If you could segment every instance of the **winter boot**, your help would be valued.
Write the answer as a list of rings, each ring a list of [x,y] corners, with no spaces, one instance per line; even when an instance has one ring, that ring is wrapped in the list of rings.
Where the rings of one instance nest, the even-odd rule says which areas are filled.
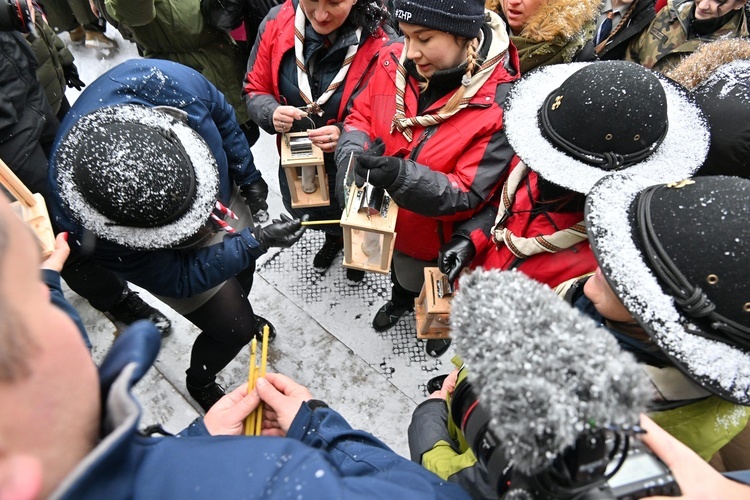
[[[93,30],[85,30],[85,41],[84,46],[87,48],[100,50],[104,49],[111,50],[116,50],[119,48],[117,42],[109,38],[103,33]]]
[[[425,346],[425,350],[428,355],[432,357],[437,358],[443,355],[447,351],[451,344],[451,339],[427,339]]]
[[[259,342],[262,341],[263,336],[263,332],[264,326],[269,326],[269,333],[268,338],[269,342],[273,341],[276,337],[276,330],[274,326],[266,319],[260,316],[256,315],[257,327],[258,329],[254,336]]]
[[[224,389],[214,381],[202,386],[198,385],[194,385],[189,382],[186,382],[186,386],[190,395],[202,408],[206,412],[220,399],[225,395]]]
[[[374,329],[379,332],[387,330],[394,326],[402,316],[413,310],[413,307],[409,306],[400,306],[396,305],[391,301],[389,301],[379,309],[374,318],[372,324]]]
[[[347,268],[346,273],[346,278],[348,286],[356,286],[360,284],[363,280],[365,276],[365,271],[355,269]]]
[[[343,238],[326,234],[325,241],[321,248],[314,257],[313,262],[313,267],[315,271],[322,274],[330,267],[337,255],[344,248]]]
[[[169,319],[158,310],[148,304],[134,291],[126,289],[120,301],[107,311],[103,311],[115,322],[120,322],[129,325],[138,320],[144,319],[152,321],[160,331],[162,338],[169,336],[171,332],[171,323]]]

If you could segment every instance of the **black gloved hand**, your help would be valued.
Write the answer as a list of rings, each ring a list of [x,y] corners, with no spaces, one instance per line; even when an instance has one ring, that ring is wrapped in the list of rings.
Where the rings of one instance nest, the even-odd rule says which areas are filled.
[[[451,240],[443,245],[440,249],[438,259],[438,266],[440,271],[446,275],[450,283],[454,282],[464,268],[471,263],[476,254],[476,249],[471,239],[460,235],[454,235]]]
[[[259,243],[262,250],[266,251],[271,247],[289,248],[303,236],[307,226],[302,226],[300,222],[308,220],[309,216],[305,215],[302,219],[293,219],[286,214],[281,214],[280,219],[274,219],[271,224],[264,227],[258,226],[254,229],[254,237]]]
[[[63,67],[63,71],[66,81],[66,85],[70,88],[74,88],[79,91],[84,87],[85,87],[85,83],[80,79],[79,74],[77,68],[74,64],[71,64]]]
[[[360,187],[366,179],[370,184],[376,187],[388,188],[395,182],[404,163],[403,159],[397,157],[387,156],[386,157],[378,156],[362,155],[356,159],[357,163],[355,169],[357,186]]]
[[[262,177],[252,183],[241,186],[240,190],[242,195],[256,222],[264,222],[268,220],[268,205],[266,201],[268,194],[268,186]]]

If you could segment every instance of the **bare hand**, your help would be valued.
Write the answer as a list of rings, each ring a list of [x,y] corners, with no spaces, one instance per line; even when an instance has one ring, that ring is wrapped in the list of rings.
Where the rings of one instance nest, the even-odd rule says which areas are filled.
[[[645,415],[641,415],[641,427],[648,432],[641,437],[644,443],[670,468],[682,492],[682,498],[703,499],[709,499],[750,498],[750,486],[740,484],[723,476],[684,444],[673,437]],[[667,500],[674,497],[654,496],[643,500]]]
[[[444,380],[441,389],[438,391],[436,391],[429,395],[429,399],[447,399],[447,396],[451,394],[454,390],[456,385],[458,373],[459,372],[458,368],[454,368]]]
[[[308,390],[288,377],[280,374],[269,373],[263,378],[259,378],[256,383],[256,389],[261,400],[265,403],[269,410],[264,412],[264,427],[268,430],[263,432],[264,435],[285,435],[303,403],[313,398]]]
[[[307,116],[307,113],[297,108],[290,106],[282,105],[275,110],[272,117],[274,129],[278,132],[282,133],[290,131],[294,121],[299,120]]]
[[[67,242],[68,236],[68,232],[62,232],[57,235],[55,239],[55,246],[54,250],[41,265],[41,269],[47,269],[56,271],[59,273],[62,269],[64,264],[69,256],[70,250],[69,246]]]
[[[89,5],[92,12],[97,18],[101,17],[98,9],[95,3],[95,0],[89,0]]]
[[[203,422],[211,435],[233,435],[238,436],[244,434],[244,423],[247,416],[259,406],[260,400],[257,391],[253,390],[248,395],[247,390],[247,384],[244,384],[224,396],[213,405],[206,414]]]
[[[335,125],[327,125],[319,128],[307,130],[308,135],[312,142],[327,153],[333,153],[338,143],[341,133],[339,128]]]

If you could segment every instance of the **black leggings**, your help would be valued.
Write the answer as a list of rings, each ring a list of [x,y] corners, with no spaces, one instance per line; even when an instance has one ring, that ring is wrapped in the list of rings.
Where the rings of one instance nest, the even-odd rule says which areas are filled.
[[[201,330],[193,345],[190,366],[187,371],[187,382],[192,385],[203,386],[213,382],[217,373],[221,370],[250,342],[258,328],[253,309],[247,297],[252,286],[254,265],[236,276],[226,281],[222,287],[211,299],[198,309],[183,316]]]

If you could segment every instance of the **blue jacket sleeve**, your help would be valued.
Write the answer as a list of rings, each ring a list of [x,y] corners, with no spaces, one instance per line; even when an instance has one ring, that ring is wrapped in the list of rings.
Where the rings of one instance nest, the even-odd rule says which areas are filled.
[[[459,486],[442,480],[436,475],[417,464],[395,453],[382,442],[367,432],[353,429],[340,414],[327,407],[319,407],[312,409],[305,402],[301,407],[287,434],[288,438],[297,439],[311,447],[324,451],[338,475],[337,479],[339,488],[350,497],[358,492],[370,492],[377,491],[380,498],[428,498],[469,498],[468,494]]]
[[[226,156],[230,178],[239,186],[250,184],[261,178],[261,172],[256,169],[253,156],[246,138],[237,121],[234,110],[221,93],[214,86],[208,86],[210,95],[204,102],[208,106],[211,118],[221,134],[223,150]]]
[[[254,237],[249,227],[241,231],[224,237],[223,242],[201,248],[181,250],[169,249],[150,251],[135,251],[104,241],[97,242],[92,258],[122,277],[154,294],[178,298],[189,297],[213,288],[247,268],[265,252]]]
[[[60,275],[57,271],[46,269],[42,269],[42,278],[44,282],[50,290],[50,298],[51,302],[69,316],[78,328],[88,348],[91,349],[91,343],[79,314],[75,308],[65,299],[61,286]]]

